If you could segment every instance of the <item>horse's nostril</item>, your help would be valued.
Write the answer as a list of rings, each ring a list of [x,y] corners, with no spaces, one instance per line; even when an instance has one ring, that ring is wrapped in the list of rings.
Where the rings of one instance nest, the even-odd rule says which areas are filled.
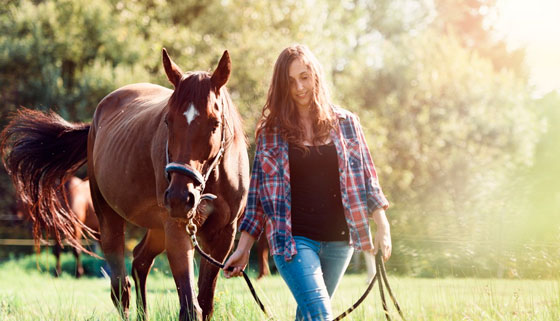
[[[195,205],[195,196],[193,193],[189,192],[186,199],[185,205],[185,209],[188,213],[191,209],[193,209]]]
[[[200,197],[198,190],[190,188],[191,190],[184,188],[168,188],[164,193],[164,205],[169,212],[171,217],[180,218],[185,218],[189,219],[193,217],[194,213],[194,210],[198,204]]]

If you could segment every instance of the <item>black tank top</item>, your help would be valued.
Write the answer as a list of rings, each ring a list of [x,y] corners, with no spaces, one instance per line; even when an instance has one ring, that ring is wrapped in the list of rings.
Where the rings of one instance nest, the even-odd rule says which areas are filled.
[[[289,155],[291,198],[291,210],[292,232],[293,236],[303,236],[316,241],[349,241],[347,224],[345,217],[341,197],[337,155],[335,146],[332,144],[317,146],[310,146],[308,153],[289,144]]]

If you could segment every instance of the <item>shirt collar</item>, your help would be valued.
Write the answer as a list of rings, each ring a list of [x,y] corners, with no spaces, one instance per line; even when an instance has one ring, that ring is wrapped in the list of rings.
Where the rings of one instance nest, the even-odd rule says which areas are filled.
[[[331,108],[334,113],[335,114],[337,119],[341,120],[345,120],[348,116],[346,112],[341,108],[337,106],[333,105],[331,105]]]

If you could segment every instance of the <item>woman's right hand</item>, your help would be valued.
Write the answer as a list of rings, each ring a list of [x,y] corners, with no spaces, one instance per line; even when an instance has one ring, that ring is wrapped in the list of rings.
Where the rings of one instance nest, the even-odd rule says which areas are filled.
[[[224,274],[226,278],[241,276],[243,271],[247,265],[249,260],[249,256],[250,252],[241,250],[238,247],[234,252],[228,259],[225,264],[224,269]]]
[[[248,232],[242,231],[237,247],[233,254],[229,257],[224,266],[224,274],[227,279],[233,276],[241,276],[243,271],[248,264],[250,251],[255,241],[255,237],[251,236]]]

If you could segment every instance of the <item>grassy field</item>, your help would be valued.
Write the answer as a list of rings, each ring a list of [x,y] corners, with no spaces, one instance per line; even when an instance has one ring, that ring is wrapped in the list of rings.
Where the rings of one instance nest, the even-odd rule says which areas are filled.
[[[503,280],[481,279],[426,279],[400,278],[388,275],[394,292],[408,320],[560,320],[560,280]],[[84,278],[77,281],[67,274],[57,280],[48,273],[27,268],[19,261],[13,260],[0,265],[0,320],[120,320],[109,296],[109,280],[104,278]],[[216,291],[214,320],[265,320],[241,278],[228,280],[220,277]],[[178,301],[172,278],[164,272],[156,272],[148,278],[148,296],[149,312],[152,320],[176,320],[178,311]],[[257,291],[268,308],[278,320],[293,320],[296,306],[287,288],[279,277],[273,276],[254,283]],[[345,276],[333,300],[333,307],[337,315],[351,305],[366,288],[366,276],[352,274]],[[379,295],[376,287],[363,304],[344,320],[385,320],[381,310]],[[400,320],[395,310],[391,308],[393,320]],[[134,303],[131,310],[132,321],[136,318]]]

